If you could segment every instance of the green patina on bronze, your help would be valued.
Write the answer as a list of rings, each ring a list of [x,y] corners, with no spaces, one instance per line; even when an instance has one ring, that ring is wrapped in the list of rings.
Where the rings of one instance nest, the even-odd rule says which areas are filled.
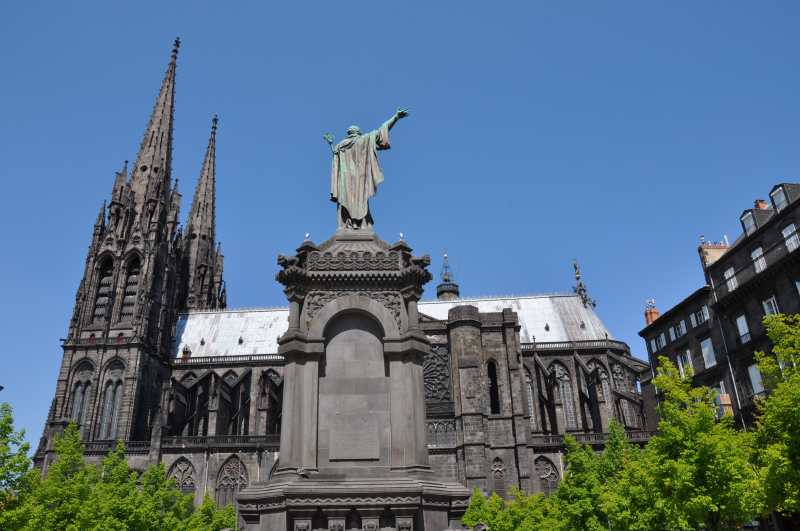
[[[333,156],[331,176],[331,200],[337,203],[338,227],[351,229],[368,228],[373,224],[368,201],[377,191],[377,186],[385,180],[378,161],[377,150],[390,149],[389,131],[400,119],[409,115],[406,109],[398,109],[396,113],[376,130],[363,134],[358,126],[350,126],[347,130],[347,136],[335,146],[333,135],[327,132],[323,137],[329,145]]]

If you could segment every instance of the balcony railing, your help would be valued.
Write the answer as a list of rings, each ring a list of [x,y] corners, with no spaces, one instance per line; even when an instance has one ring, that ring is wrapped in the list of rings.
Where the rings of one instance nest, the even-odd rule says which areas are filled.
[[[99,441],[90,441],[84,443],[85,451],[86,455],[103,455],[108,453],[115,449],[117,445],[117,440],[101,440]],[[148,454],[150,447],[150,441],[123,441],[125,448],[126,454]]]
[[[732,277],[723,279],[715,288],[718,299],[721,299],[731,293],[741,289],[747,283],[760,275],[765,274],[765,270],[790,254],[798,252],[797,250],[800,243],[800,237],[796,231],[788,235],[765,251],[763,255],[758,256],[755,260],[749,261],[747,265],[736,271]]]
[[[540,447],[559,448],[564,446],[564,435],[538,434],[532,434],[530,440],[531,444],[536,447]],[[583,444],[596,445],[605,443],[608,438],[608,433],[577,433],[569,435],[575,438],[577,442]],[[646,442],[656,433],[643,430],[626,431],[627,438],[630,442],[641,443]]]
[[[213,356],[182,357],[180,356],[172,359],[172,365],[177,366],[212,365],[269,362],[284,362],[284,356],[277,354],[249,354],[245,355]]]
[[[269,434],[267,435],[224,435],[202,436],[172,436],[164,437],[162,441],[162,448],[177,449],[200,448],[240,448],[245,449],[250,448],[254,449],[259,448],[276,451],[280,444],[280,434]]]
[[[548,342],[538,342],[522,343],[521,347],[523,351],[555,351],[584,350],[590,349],[595,350],[617,350],[628,351],[628,347],[625,342],[608,339],[602,339],[600,340],[574,341]]]

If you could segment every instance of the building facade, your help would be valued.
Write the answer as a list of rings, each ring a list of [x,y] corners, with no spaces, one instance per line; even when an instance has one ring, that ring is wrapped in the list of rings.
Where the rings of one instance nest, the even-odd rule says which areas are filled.
[[[276,470],[282,427],[287,426],[283,396],[286,362],[278,346],[290,326],[290,308],[227,310],[222,251],[216,239],[215,206],[217,120],[215,116],[185,229],[179,223],[180,194],[171,177],[175,76],[178,46],[177,40],[133,168],[124,167],[115,176],[110,200],[98,214],[66,339],[54,396],[35,460],[45,470],[53,458],[53,440],[71,420],[78,424],[91,459],[106,454],[119,439],[124,441],[130,464],[139,469],[160,461],[184,491],[194,493],[196,502],[209,493],[221,503],[234,502],[243,488],[267,481]],[[563,437],[567,434],[600,448],[613,418],[626,427],[632,440],[646,442],[648,421],[639,387],[640,378],[650,375],[649,365],[633,357],[627,344],[616,340],[597,315],[576,264],[576,284],[571,294],[510,297],[460,298],[459,287],[446,267],[433,300],[420,300],[413,317],[428,346],[423,358],[425,424],[429,462],[441,479],[506,495],[513,486],[531,492],[549,492],[563,475]],[[402,321],[396,302],[387,293],[380,303]],[[301,248],[318,248],[308,240]]]
[[[743,232],[733,243],[701,241],[698,250],[705,283],[682,301],[662,314],[652,305],[645,310],[646,327],[638,334],[645,340],[651,364],[655,368],[659,356],[667,356],[683,374],[691,367],[695,384],[714,387],[718,392],[720,409],[732,412],[740,426],[750,426],[754,421],[754,398],[765,392],[754,357],[755,351],[769,352],[771,347],[762,319],[772,313],[800,313],[800,254],[795,252],[800,245],[797,229],[800,225],[800,184],[782,183],[774,186],[770,192],[770,201],[759,199],[739,216]]]

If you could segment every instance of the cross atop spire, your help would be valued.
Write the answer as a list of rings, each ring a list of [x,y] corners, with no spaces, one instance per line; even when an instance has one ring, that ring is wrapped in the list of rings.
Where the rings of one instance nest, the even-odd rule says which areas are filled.
[[[157,199],[166,194],[169,187],[171,175],[174,106],[176,65],[180,39],[176,38],[172,49],[171,56],[162,84],[143,137],[132,173],[132,188],[135,194],[135,199],[137,210],[141,211],[141,205],[149,198]]]
[[[206,151],[188,220],[190,234],[204,235],[213,243],[215,239],[215,198],[216,166],[215,162],[216,140],[216,135],[218,124],[218,116],[213,114],[211,130]]]

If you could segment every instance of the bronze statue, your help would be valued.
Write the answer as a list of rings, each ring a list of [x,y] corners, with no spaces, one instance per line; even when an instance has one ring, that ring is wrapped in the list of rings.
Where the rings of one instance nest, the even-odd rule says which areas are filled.
[[[334,146],[334,139],[332,133],[325,133],[324,138],[329,145],[333,156],[331,176],[331,200],[337,203],[338,228],[354,229],[371,228],[373,224],[368,201],[377,192],[377,187],[384,179],[378,160],[377,151],[390,148],[389,131],[397,122],[409,114],[406,109],[398,109],[396,113],[376,130],[363,135],[358,125],[347,128],[347,137]]]

